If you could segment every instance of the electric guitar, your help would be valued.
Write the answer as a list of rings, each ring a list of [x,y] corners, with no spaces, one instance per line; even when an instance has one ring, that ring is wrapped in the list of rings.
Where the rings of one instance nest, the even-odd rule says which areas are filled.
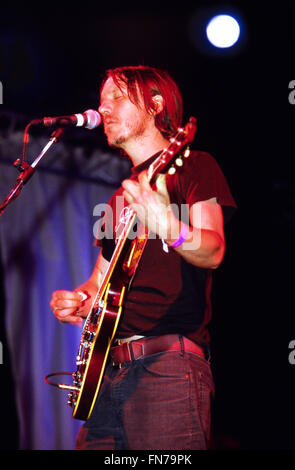
[[[74,385],[54,384],[48,381],[48,377],[59,374],[50,374],[45,378],[46,382],[62,389],[70,390],[68,397],[68,404],[73,407],[73,419],[87,420],[91,414],[100,389],[109,353],[121,316],[125,294],[131,284],[143,251],[148,238],[148,231],[144,228],[136,238],[128,236],[137,222],[136,213],[129,207],[124,227],[117,242],[110,262],[84,324],[76,361],[77,370],[72,374]],[[189,145],[193,141],[196,130],[196,119],[192,116],[184,128],[179,128],[175,137],[171,138],[168,148],[163,150],[147,170],[148,179],[151,185],[159,173],[172,173],[176,171],[175,165],[182,166],[182,157],[189,157]]]

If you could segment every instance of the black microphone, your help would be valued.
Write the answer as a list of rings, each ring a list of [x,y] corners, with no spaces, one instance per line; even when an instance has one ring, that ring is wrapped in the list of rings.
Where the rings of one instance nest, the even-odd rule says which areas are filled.
[[[44,117],[41,121],[42,124],[47,127],[57,125],[55,126],[64,127],[72,126],[77,127],[85,127],[88,129],[93,129],[99,126],[102,120],[100,115],[96,110],[90,109],[81,114],[75,114],[67,116],[49,117]]]

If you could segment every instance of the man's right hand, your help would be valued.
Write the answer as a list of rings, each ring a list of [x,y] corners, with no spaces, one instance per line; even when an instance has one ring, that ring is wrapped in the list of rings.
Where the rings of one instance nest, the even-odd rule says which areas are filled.
[[[86,308],[87,298],[85,301],[85,296],[77,291],[58,290],[53,292],[52,297],[50,302],[50,306],[52,309],[55,316],[59,321],[64,322],[75,324],[82,327],[83,321],[83,317],[87,316]]]
[[[51,298],[50,305],[56,318],[62,322],[66,322],[82,326],[83,322],[83,318],[87,317],[92,307],[93,300],[97,296],[98,288],[105,273],[110,263],[104,259],[101,252],[100,253],[91,276],[86,282],[77,287],[74,291],[60,290],[54,291]]]

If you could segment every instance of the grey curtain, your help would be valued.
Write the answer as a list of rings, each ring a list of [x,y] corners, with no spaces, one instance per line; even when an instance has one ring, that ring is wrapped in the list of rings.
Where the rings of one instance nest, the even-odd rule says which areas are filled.
[[[89,277],[98,254],[98,248],[94,247],[93,227],[98,217],[92,213],[96,205],[107,201],[114,190],[129,171],[129,164],[111,152],[97,148],[93,144],[91,150],[77,137],[74,142],[61,142],[51,148],[38,167],[34,175],[24,187],[19,197],[12,202],[0,218],[1,253],[4,275],[6,332],[11,362],[20,431],[20,448],[25,449],[73,449],[77,432],[82,423],[72,418],[72,410],[67,404],[67,393],[45,383],[44,378],[48,373],[63,371],[70,372],[75,370],[75,359],[82,329],[76,326],[61,324],[56,320],[49,306],[52,292],[57,289],[73,289]],[[0,130],[0,194],[1,202],[15,183],[18,173],[12,162],[21,155],[24,126],[18,126],[10,115],[10,124]],[[40,152],[49,139],[49,134],[32,137],[29,142],[27,160],[30,164]],[[87,141],[89,131],[85,131],[80,135]],[[59,381],[70,383],[69,378],[65,377]]]

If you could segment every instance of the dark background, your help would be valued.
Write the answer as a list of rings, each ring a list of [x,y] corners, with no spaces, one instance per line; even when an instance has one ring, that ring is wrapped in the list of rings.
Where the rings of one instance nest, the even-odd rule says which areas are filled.
[[[295,366],[288,363],[289,342],[295,338],[294,308],[292,302],[295,228],[293,175],[295,106],[288,102],[288,83],[295,78],[294,61],[295,40],[294,35],[295,8],[291,2],[261,2],[252,6],[244,2],[186,2],[174,3],[150,1],[146,3],[118,2],[49,3],[38,6],[27,2],[16,6],[1,6],[0,25],[0,79],[3,85],[3,103],[0,109],[22,114],[30,118],[81,112],[89,108],[96,108],[99,83],[105,69],[122,65],[146,64],[167,69],[179,84],[184,99],[185,119],[192,115],[198,118],[198,130],[194,146],[213,154],[226,175],[239,209],[226,229],[227,253],[224,262],[215,274],[213,302],[214,318],[211,326],[213,366],[216,383],[216,397],[213,410],[213,449],[295,449],[294,417]],[[13,385],[5,340],[4,318],[2,314],[0,336],[5,354],[5,363],[0,366],[2,407],[2,418],[7,430],[0,443],[3,449],[16,449],[18,445],[17,419],[13,397]],[[206,43],[203,30],[208,18],[219,12],[235,13],[241,20],[241,41],[230,50],[217,50]],[[89,135],[91,145],[105,146],[102,128]],[[74,141],[82,137],[74,132],[70,137]],[[7,182],[9,191],[14,182]]]

